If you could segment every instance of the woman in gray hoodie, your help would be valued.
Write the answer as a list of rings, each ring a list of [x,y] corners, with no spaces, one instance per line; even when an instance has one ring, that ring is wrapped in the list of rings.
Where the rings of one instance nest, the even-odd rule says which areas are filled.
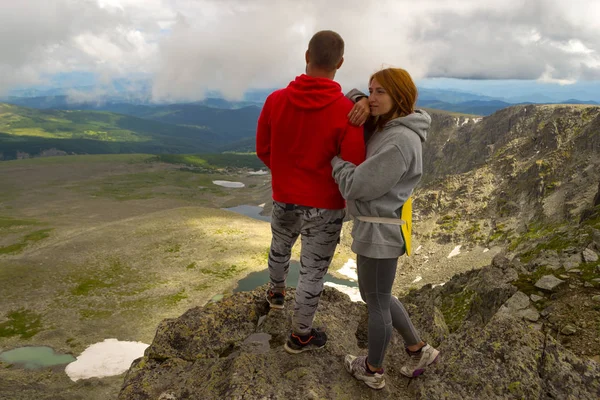
[[[375,73],[369,80],[369,97],[359,100],[351,113],[351,121],[360,122],[360,109],[370,109],[370,117],[365,125],[365,137],[367,149],[367,161],[357,166],[336,156],[332,161],[333,175],[347,204],[349,214],[354,218],[352,250],[357,254],[357,268],[360,293],[368,308],[368,356],[346,355],[345,368],[356,378],[363,381],[371,388],[380,389],[384,387],[383,360],[394,327],[402,335],[410,361],[400,369],[403,375],[410,377],[420,376],[427,366],[436,361],[439,351],[422,341],[402,303],[391,293],[399,257],[405,253],[405,245],[399,224],[401,209],[422,176],[422,144],[426,139],[432,118],[424,111],[415,109],[417,89],[408,72],[402,69],[388,68]],[[355,91],[349,97],[361,92]]]

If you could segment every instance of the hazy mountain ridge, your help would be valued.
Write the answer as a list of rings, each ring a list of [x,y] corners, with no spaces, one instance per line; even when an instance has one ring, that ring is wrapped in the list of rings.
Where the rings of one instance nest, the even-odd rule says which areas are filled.
[[[22,106],[36,108],[78,109],[111,111],[131,115],[138,116],[144,107],[169,108],[188,107],[192,105],[199,105],[214,108],[236,109],[252,106],[261,107],[268,95],[275,89],[255,90],[247,93],[243,100],[231,101],[223,99],[219,93],[213,93],[203,100],[194,102],[164,103],[150,103],[150,94],[145,92],[127,94],[127,92],[110,96],[103,95],[95,96],[91,94],[84,96],[70,95],[66,92],[58,90],[47,92],[16,92],[21,96],[12,96],[0,101]],[[513,98],[494,97],[481,94],[458,90],[429,88],[419,88],[418,106],[468,114],[483,115],[490,115],[503,108],[518,104],[600,104],[596,101],[571,98],[561,101],[557,101],[553,98],[536,95]],[[91,88],[82,88],[84,93]],[[366,92],[366,88],[361,89]]]
[[[11,96],[0,100],[7,103],[24,107],[44,109],[86,110],[108,111],[127,114],[126,110],[131,109],[135,110],[138,106],[153,107],[168,106],[176,104],[185,104],[198,105],[213,108],[230,109],[234,109],[252,106],[261,106],[263,102],[259,101],[231,101],[216,97],[208,97],[203,100],[187,103],[167,103],[163,104],[146,101],[115,97],[106,97],[102,96],[88,100],[80,99],[64,94],[59,95],[23,97]]]
[[[134,105],[115,105],[114,109],[121,114],[106,111],[35,109],[0,103],[0,141],[2,149],[0,159],[12,159],[24,156],[35,156],[51,149],[60,152],[81,154],[132,153],[204,153],[222,151],[233,144],[254,138],[256,123],[260,109],[252,106],[240,109],[219,109],[196,105],[154,107]]]

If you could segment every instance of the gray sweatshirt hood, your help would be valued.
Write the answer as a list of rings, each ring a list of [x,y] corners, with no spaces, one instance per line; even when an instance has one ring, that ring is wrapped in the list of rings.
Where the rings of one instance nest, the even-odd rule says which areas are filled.
[[[408,128],[417,134],[420,138],[421,142],[425,142],[427,138],[427,133],[430,127],[431,123],[431,117],[425,110],[417,109],[415,112],[407,116],[394,119],[390,121],[386,124],[386,128],[396,126],[404,126]]]

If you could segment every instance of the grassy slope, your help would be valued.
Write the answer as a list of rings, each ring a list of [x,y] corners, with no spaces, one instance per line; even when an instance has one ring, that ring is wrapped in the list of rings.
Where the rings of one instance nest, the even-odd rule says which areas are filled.
[[[226,141],[207,126],[178,126],[167,123],[107,112],[89,111],[38,110],[0,103],[0,141],[4,152],[18,151],[33,152],[54,147],[67,152],[86,153],[110,153],[127,152],[178,153],[194,151],[199,152],[212,152],[216,144]]]
[[[150,342],[161,319],[178,316],[186,310],[209,301],[213,295],[230,292],[238,279],[251,272],[265,268],[270,236],[269,224],[224,211],[220,207],[263,203],[270,195],[268,178],[237,172],[228,173],[217,171],[202,173],[181,170],[180,166],[158,162],[151,155],[97,155],[41,158],[0,163],[0,250],[0,350],[27,345],[48,345],[60,352],[77,355],[90,344],[109,338]],[[12,386],[19,382],[24,389],[32,381],[41,382],[41,394],[60,393],[67,397],[97,399],[114,398],[120,386],[121,379],[103,379],[91,386],[85,382],[71,383],[60,369],[50,374],[46,371],[26,372],[0,364],[5,378],[0,377],[0,397],[4,396],[2,378]],[[220,179],[246,182],[245,189],[229,189],[214,185],[211,181]],[[351,255],[342,251],[334,260],[333,268],[340,268]],[[225,161],[219,157],[205,160],[209,166],[218,166]],[[246,159],[253,156],[229,154],[222,157]]]
[[[180,171],[178,166],[149,162],[150,155],[103,155],[42,158],[0,163],[0,185],[3,189],[0,207],[0,350],[27,345],[48,345],[60,352],[78,354],[90,344],[112,337],[124,340],[138,340],[150,343],[159,320],[177,316],[188,308],[205,303],[214,295],[232,290],[235,281],[250,272],[264,268],[270,237],[269,224],[217,209],[221,203],[243,204],[245,196],[251,204],[258,204],[257,190],[264,177],[228,176]],[[59,370],[49,375],[47,371],[31,373],[0,365],[11,385],[17,382],[44,381],[41,393],[66,393],[83,398],[114,398],[120,386],[120,380],[102,380],[113,387],[109,392],[86,386],[84,382],[73,383]],[[212,184],[213,179],[242,180],[256,189],[225,189]]]

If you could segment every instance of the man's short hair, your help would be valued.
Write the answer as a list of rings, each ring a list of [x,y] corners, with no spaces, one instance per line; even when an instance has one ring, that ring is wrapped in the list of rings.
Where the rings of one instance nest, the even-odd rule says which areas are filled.
[[[342,59],[344,54],[344,42],[342,38],[338,33],[328,30],[324,30],[316,33],[311,39],[308,46],[309,62],[319,68],[329,71],[335,70]]]

